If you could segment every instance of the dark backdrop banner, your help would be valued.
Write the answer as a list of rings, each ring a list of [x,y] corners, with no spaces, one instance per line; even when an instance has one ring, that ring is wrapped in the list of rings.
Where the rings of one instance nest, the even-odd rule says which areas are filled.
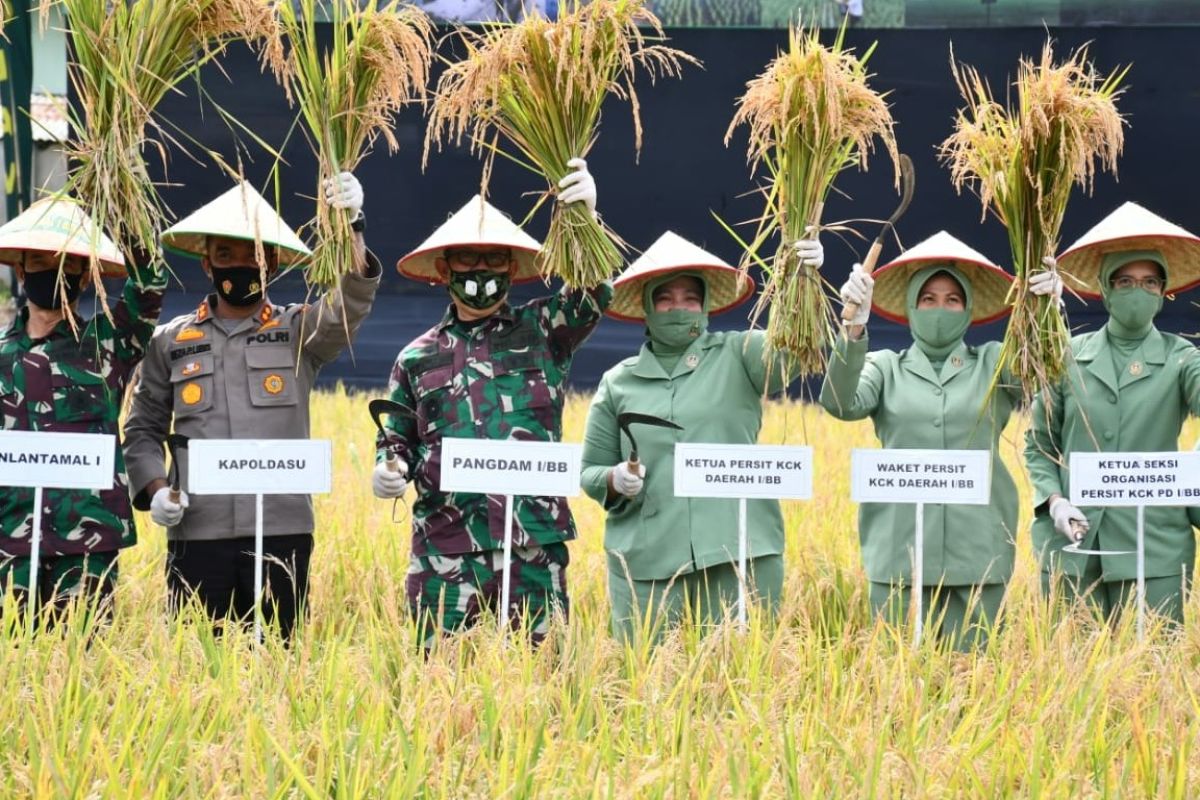
[[[640,160],[635,157],[628,105],[614,101],[605,111],[602,135],[588,161],[599,185],[600,207],[607,221],[635,248],[644,249],[668,228],[736,263],[740,249],[713,215],[733,223],[753,219],[762,209],[745,161],[745,137],[738,133],[727,148],[723,141],[737,95],[785,41],[781,30],[673,30],[674,44],[704,60],[705,70],[689,69],[683,79],[641,86],[645,140]],[[1119,102],[1130,124],[1120,176],[1098,178],[1093,196],[1075,195],[1062,234],[1067,245],[1124,200],[1135,200],[1189,229],[1200,230],[1200,163],[1191,138],[1200,127],[1200,32],[1186,28],[1053,29],[1063,50],[1091,41],[1092,56],[1105,71],[1132,62],[1127,92]],[[1046,34],[1038,29],[859,31],[848,34],[858,48],[879,40],[872,62],[877,87],[890,93],[900,147],[914,158],[918,178],[914,204],[898,228],[902,243],[912,244],[944,228],[1002,264],[1008,263],[1007,239],[999,222],[983,219],[977,198],[957,195],[936,155],[937,144],[948,135],[959,101],[948,67],[951,41],[958,57],[978,66],[995,88],[1005,84],[1020,54],[1038,52]],[[352,351],[324,370],[323,378],[369,387],[382,386],[398,350],[441,318],[446,306],[445,291],[401,279],[393,265],[480,188],[480,161],[463,148],[434,152],[422,173],[423,115],[415,108],[404,112],[396,131],[402,148],[393,156],[380,146],[358,172],[366,190],[367,240],[386,266],[384,283],[373,312]],[[315,161],[282,95],[247,50],[237,49],[203,73],[203,88],[216,102],[266,141],[282,148],[282,214],[297,227],[314,215]],[[273,160],[254,145],[237,146],[235,133],[192,88],[163,102],[160,113],[200,143],[235,164],[240,152],[248,179],[266,187]],[[827,208],[826,223],[844,221],[870,237],[896,202],[889,164],[876,156],[868,173],[846,172]],[[193,144],[191,158],[175,151],[170,158],[163,195],[176,214],[186,214],[229,186],[231,181]],[[572,375],[579,388],[593,387],[604,370],[637,350],[644,332],[636,325],[607,320],[578,355]],[[490,187],[491,200],[514,217],[524,217],[541,187],[537,177],[499,159]],[[208,288],[196,262],[173,260],[181,285],[172,284],[165,319],[195,307]],[[839,286],[865,245],[853,236],[824,234],[827,280]],[[1195,334],[1200,328],[1199,292],[1169,301],[1160,322],[1165,329]],[[874,347],[904,347],[910,342],[906,329],[880,320],[871,321]],[[1102,308],[1069,301],[1070,322],[1079,330],[1093,330],[1102,319]],[[274,299],[303,300],[304,286],[293,276],[272,289]],[[745,327],[749,304],[714,321],[716,327]],[[542,210],[528,226],[535,236],[544,235],[549,215]],[[972,331],[975,339],[1000,337],[1002,326]],[[894,241],[885,249],[884,260],[898,254]],[[533,297],[540,285],[519,295]]]

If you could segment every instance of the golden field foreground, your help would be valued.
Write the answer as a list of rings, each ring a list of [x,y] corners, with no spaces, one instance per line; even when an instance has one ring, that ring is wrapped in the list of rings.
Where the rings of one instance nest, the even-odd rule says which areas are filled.
[[[583,538],[572,546],[573,618],[538,652],[487,627],[447,643],[423,661],[402,608],[409,524],[391,522],[391,505],[370,496],[373,431],[364,395],[337,392],[314,397],[314,436],[335,439],[335,493],[318,499],[310,622],[293,651],[272,643],[258,649],[242,634],[215,641],[204,626],[166,622],[162,533],[144,520],[142,543],[122,556],[116,621],[90,643],[77,631],[6,640],[1,651],[0,797],[425,797],[429,798],[622,797],[1200,797],[1200,608],[1193,602],[1179,639],[1139,645],[1129,622],[1109,631],[1083,614],[1055,626],[1038,596],[1025,530],[1005,627],[985,654],[959,655],[907,647],[907,632],[874,625],[867,611],[849,491],[849,448],[877,446],[868,424],[843,425],[800,403],[770,403],[763,442],[810,443],[816,450],[817,498],[785,506],[789,543],[785,602],[777,623],[755,618],[745,636],[727,628],[705,638],[685,629],[654,651],[624,650],[608,636],[601,510],[588,499],[573,502]],[[567,408],[567,439],[580,440],[588,399],[577,396]],[[1004,446],[1010,463],[1020,463],[1014,432]],[[1183,440],[1190,447],[1200,430],[1193,420]]]

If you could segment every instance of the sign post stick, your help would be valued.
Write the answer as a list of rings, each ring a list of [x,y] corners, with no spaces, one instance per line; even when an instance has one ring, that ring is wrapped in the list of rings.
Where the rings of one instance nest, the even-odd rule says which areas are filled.
[[[924,511],[924,503],[917,502],[915,506],[914,562],[911,579],[911,604],[915,613],[915,619],[913,641],[914,648],[919,648],[922,639],[924,626],[923,587]]]
[[[499,625],[501,631],[505,631],[509,623],[509,609],[511,590],[512,543],[513,535],[513,515],[514,497],[511,493],[505,496],[505,526],[502,574],[501,608],[499,615]]]
[[[42,539],[42,515],[44,490],[42,486],[34,486],[32,526],[30,545],[28,600],[28,607],[29,617],[28,624],[30,632],[34,631],[38,607],[40,547]]]
[[[1139,642],[1144,641],[1146,612],[1144,518],[1145,506],[1139,504],[1136,508],[1136,574],[1137,616],[1136,620],[1137,634]]]
[[[747,557],[748,542],[747,519],[747,499],[743,497],[739,499],[738,517],[739,521],[738,556],[738,596],[737,619],[739,628],[744,631],[747,625]]]
[[[263,640],[263,615],[262,611],[263,595],[264,530],[263,509],[263,495],[260,493],[255,495],[255,553],[254,576],[255,606],[255,640],[260,644]]]

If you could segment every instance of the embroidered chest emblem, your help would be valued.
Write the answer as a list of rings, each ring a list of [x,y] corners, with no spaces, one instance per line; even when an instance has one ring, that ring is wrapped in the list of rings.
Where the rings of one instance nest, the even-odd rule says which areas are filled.
[[[277,395],[281,393],[285,387],[285,382],[281,375],[277,374],[270,374],[263,380],[263,388],[268,394]]]
[[[176,335],[175,340],[177,342],[185,342],[192,341],[204,338],[204,332],[197,328],[184,328]]]
[[[199,383],[191,382],[184,385],[180,391],[180,395],[182,402],[186,405],[195,405],[201,402],[203,398],[203,390]]]
[[[700,355],[693,353],[687,356],[685,361],[686,365],[690,368],[695,368],[699,365],[700,361]]]
[[[183,367],[181,371],[181,375],[187,377],[195,374],[199,372],[201,368],[200,362],[196,361],[192,361]]]
[[[1139,361],[1134,360],[1130,365],[1129,370],[1131,375],[1136,377],[1142,375],[1144,371],[1144,365]]]

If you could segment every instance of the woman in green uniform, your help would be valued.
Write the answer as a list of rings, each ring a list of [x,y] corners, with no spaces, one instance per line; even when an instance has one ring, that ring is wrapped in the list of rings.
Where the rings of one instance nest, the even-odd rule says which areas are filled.
[[[687,607],[701,623],[718,622],[738,597],[737,553],[738,503],[734,500],[674,497],[674,445],[678,442],[754,444],[761,427],[763,397],[784,389],[789,381],[781,363],[765,364],[762,332],[708,332],[708,318],[740,304],[754,291],[752,281],[711,254],[668,231],[614,283],[614,300],[606,313],[618,319],[645,324],[647,339],[639,354],[621,362],[604,375],[589,410],[584,445],[582,482],[584,491],[607,509],[605,538],[613,634],[619,638],[631,638],[641,630],[657,637],[665,625],[676,624]],[[748,501],[748,586],[752,598],[772,609],[777,604],[783,583],[783,521],[778,501]],[[618,430],[617,415],[627,412],[647,414],[675,422],[682,430],[642,425],[634,429],[640,460],[636,471],[627,464],[631,446]],[[819,242],[809,240],[796,244],[800,257],[819,267],[824,258]]]
[[[882,446],[891,449],[978,449],[992,452],[991,502],[988,506],[930,505],[925,506],[922,605],[934,627],[954,646],[964,650],[984,643],[1002,602],[1013,568],[1019,508],[1015,483],[1000,458],[1000,437],[1021,396],[1020,388],[1003,379],[991,392],[1001,350],[998,342],[969,346],[962,339],[970,325],[996,321],[1008,313],[1006,298],[1012,279],[1006,272],[946,232],[940,232],[868,276],[858,264],[841,292],[844,303],[857,304],[859,310],[834,348],[820,396],[821,405],[842,421],[871,418]],[[914,506],[901,504],[863,504],[859,511],[859,533],[873,612],[895,623],[906,618],[911,595],[915,525]],[[873,306],[883,317],[909,326],[915,344],[904,351],[870,351],[865,327]],[[1043,273],[1029,289],[1036,294],[1061,293],[1061,284],[1053,273]]]
[[[1159,331],[1153,324],[1165,297],[1200,284],[1200,238],[1134,204],[1128,202],[1087,233],[1058,259],[1062,270],[1088,285],[1085,296],[1101,298],[1109,317],[1103,329],[1073,337],[1068,374],[1056,389],[1037,399],[1026,445],[1026,460],[1034,487],[1035,517],[1032,536],[1047,593],[1058,578],[1059,589],[1069,600],[1085,594],[1108,617],[1134,592],[1136,577],[1136,521],[1134,508],[1074,507],[1069,501],[1069,459],[1072,452],[1146,452],[1178,450],[1181,428],[1188,414],[1200,414],[1200,352],[1184,338]],[[1184,594],[1194,568],[1195,541],[1186,507],[1150,507],[1145,510],[1145,581],[1147,606],[1174,621],[1182,623]],[[1075,541],[1092,555],[1063,552],[1063,547]]]

